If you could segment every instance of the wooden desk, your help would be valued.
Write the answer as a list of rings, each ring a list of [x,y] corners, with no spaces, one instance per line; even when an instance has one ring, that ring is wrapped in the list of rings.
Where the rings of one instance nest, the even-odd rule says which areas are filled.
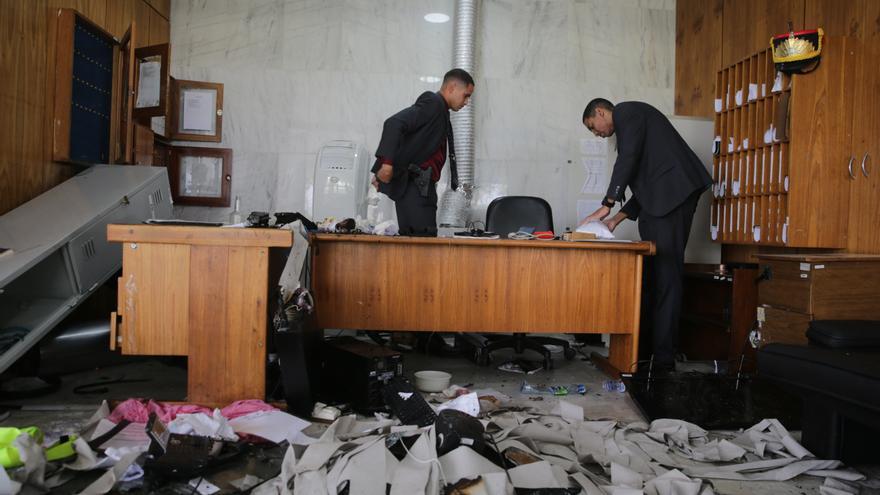
[[[323,328],[471,332],[612,333],[607,372],[634,371],[637,358],[643,256],[654,254],[654,244],[647,242],[590,242],[490,240],[319,234],[313,237],[313,285],[318,325]]]
[[[289,230],[145,225],[108,225],[108,240],[123,243],[123,272],[118,285],[118,309],[111,317],[111,349],[119,348],[124,355],[188,355],[188,402],[209,406],[223,406],[240,399],[265,399],[265,383],[269,247],[291,247],[293,239]]]

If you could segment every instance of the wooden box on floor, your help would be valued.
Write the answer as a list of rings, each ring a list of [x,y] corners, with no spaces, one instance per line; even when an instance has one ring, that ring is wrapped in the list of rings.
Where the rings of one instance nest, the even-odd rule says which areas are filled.
[[[805,334],[811,320],[880,320],[880,307],[878,303],[877,288],[880,284],[880,255],[841,254],[766,254],[757,255],[768,278],[759,283],[759,297],[760,345],[774,343],[806,344],[807,340]]]
[[[132,355],[169,355],[188,356],[188,402],[211,406],[223,406],[240,399],[265,399],[267,312],[269,293],[269,248],[292,246],[292,234],[289,230],[145,225],[108,225],[108,240],[123,243],[123,269],[118,288],[118,309],[111,317],[111,348]]]

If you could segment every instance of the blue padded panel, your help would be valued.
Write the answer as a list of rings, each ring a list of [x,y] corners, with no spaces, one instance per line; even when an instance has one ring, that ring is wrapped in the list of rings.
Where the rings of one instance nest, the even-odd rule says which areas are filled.
[[[70,156],[71,161],[91,163],[109,163],[109,153],[113,74],[113,55],[114,41],[90,26],[77,17],[74,33],[74,47],[72,93],[71,105]]]

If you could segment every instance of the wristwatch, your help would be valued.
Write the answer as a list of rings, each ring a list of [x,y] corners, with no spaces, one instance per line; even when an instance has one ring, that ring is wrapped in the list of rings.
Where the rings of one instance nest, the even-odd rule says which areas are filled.
[[[613,208],[615,204],[616,203],[606,197],[601,201],[601,205],[609,208]]]

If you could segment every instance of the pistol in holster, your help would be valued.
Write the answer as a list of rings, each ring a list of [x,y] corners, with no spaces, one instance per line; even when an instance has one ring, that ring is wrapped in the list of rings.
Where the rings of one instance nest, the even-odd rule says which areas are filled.
[[[422,169],[418,164],[409,164],[408,168],[411,180],[413,180],[418,188],[419,192],[422,197],[428,197],[430,184],[431,184],[431,169],[429,168]]]

